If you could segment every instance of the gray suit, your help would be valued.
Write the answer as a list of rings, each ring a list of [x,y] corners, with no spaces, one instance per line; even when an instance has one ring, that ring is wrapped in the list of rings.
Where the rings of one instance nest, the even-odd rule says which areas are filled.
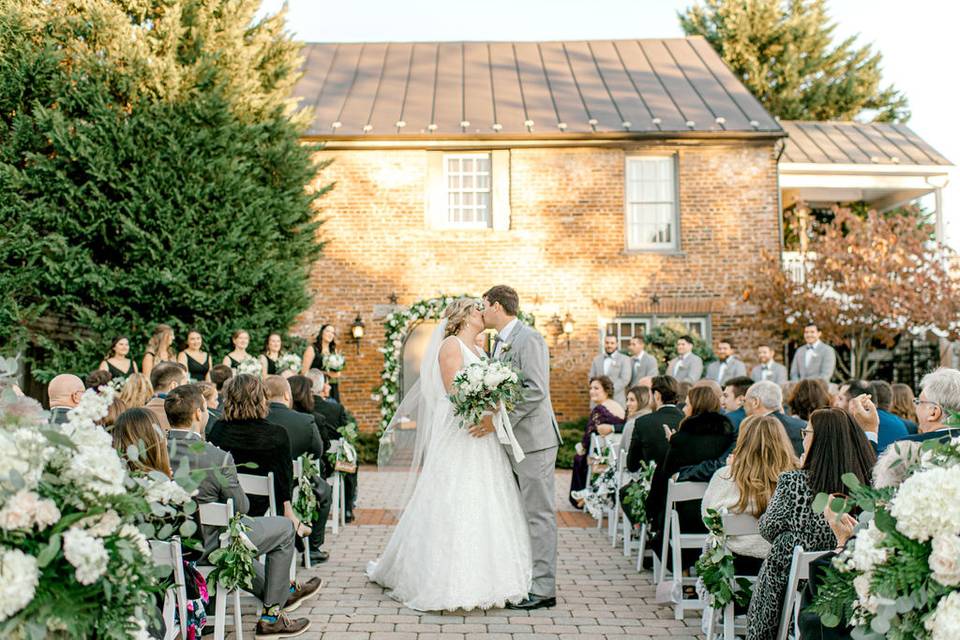
[[[701,358],[692,352],[690,352],[684,358],[676,357],[669,362],[666,373],[681,382],[685,381],[693,383],[701,379],[703,371],[703,362]]]
[[[787,371],[785,365],[772,361],[766,366],[769,368],[768,373],[764,377],[764,365],[759,364],[754,367],[751,372],[751,379],[756,382],[768,380],[776,384],[781,385],[788,381]]]
[[[632,376],[631,358],[617,351],[610,355],[612,360],[608,373],[604,373],[606,354],[598,355],[593,362],[589,374],[589,379],[606,375],[612,380],[614,388],[613,399],[621,405],[625,405],[625,393]]]
[[[720,371],[722,362],[718,361],[710,362],[707,367],[705,378],[717,381],[721,386],[725,384],[727,380],[736,377],[741,377],[746,375],[746,365],[733,354],[726,359],[726,365],[721,378]]]
[[[631,379],[628,388],[635,386],[641,378],[652,377],[659,375],[659,370],[656,358],[645,350],[639,357],[631,357],[632,373]]]
[[[175,471],[184,465],[193,470],[203,469],[205,474],[198,487],[194,500],[198,505],[214,502],[225,502],[229,499],[233,500],[235,512],[246,513],[249,508],[249,501],[239,484],[236,468],[231,454],[201,439],[198,434],[178,429],[170,429],[167,434],[171,466]],[[250,529],[247,533],[248,537],[260,553],[266,554],[266,566],[255,559],[253,564],[254,576],[252,593],[262,600],[266,606],[284,605],[289,595],[289,574],[294,552],[294,535],[293,524],[289,519],[281,517],[244,518],[244,522]],[[203,553],[204,558],[219,547],[219,537],[222,527],[202,527]]]
[[[516,438],[526,456],[519,464],[508,453],[519,487],[527,516],[533,554],[533,567],[531,593],[538,596],[555,597],[556,592],[557,534],[555,483],[555,465],[558,446],[562,442],[550,398],[550,368],[548,348],[542,336],[530,326],[518,321],[506,339],[495,352],[496,358],[511,364],[521,371],[524,377],[523,399],[509,416]]]
[[[819,378],[828,383],[834,374],[836,363],[836,353],[833,347],[822,342],[818,342],[814,345],[803,345],[795,354],[790,371],[790,379],[794,381],[811,378]],[[808,365],[807,360],[807,353],[811,353]]]

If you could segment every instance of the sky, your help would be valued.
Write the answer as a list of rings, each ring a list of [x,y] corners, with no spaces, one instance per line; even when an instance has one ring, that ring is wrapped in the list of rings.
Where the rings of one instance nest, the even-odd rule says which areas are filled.
[[[486,0],[480,3],[459,0],[357,0],[332,2],[328,0],[289,0],[288,28],[298,39],[309,42],[604,39],[675,37],[683,36],[676,14],[692,4],[693,0]],[[960,164],[960,36],[956,30],[960,20],[960,1],[945,0],[828,0],[829,14],[837,26],[836,37],[858,36],[857,43],[869,43],[883,55],[883,84],[893,84],[908,96],[912,116],[907,125],[954,163]],[[956,173],[944,196],[953,244],[960,244],[960,172]],[[283,0],[264,0],[262,10],[271,13],[279,9]]]

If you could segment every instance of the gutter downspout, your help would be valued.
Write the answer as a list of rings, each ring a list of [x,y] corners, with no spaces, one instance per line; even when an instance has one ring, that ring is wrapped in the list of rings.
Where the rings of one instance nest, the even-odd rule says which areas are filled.
[[[780,184],[780,176],[779,163],[782,156],[785,151],[785,140],[781,138],[778,142],[779,146],[779,150],[776,159],[776,169],[777,221],[778,241],[780,249],[778,256],[779,264],[781,271],[783,268],[784,232],[784,226],[782,206],[782,190]],[[782,355],[785,363],[790,363],[788,358],[789,352],[788,345],[784,343]],[[789,364],[787,366],[789,370]]]

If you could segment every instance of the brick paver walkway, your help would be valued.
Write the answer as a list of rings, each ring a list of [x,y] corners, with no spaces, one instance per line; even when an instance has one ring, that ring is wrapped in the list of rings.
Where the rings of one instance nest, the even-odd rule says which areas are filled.
[[[558,472],[559,546],[558,607],[526,613],[500,609],[484,611],[441,613],[416,613],[387,597],[380,587],[367,581],[364,571],[367,562],[377,556],[391,534],[394,508],[391,479],[373,469],[361,469],[357,523],[350,524],[335,537],[330,534],[325,548],[332,558],[326,563],[310,570],[301,570],[301,576],[320,575],[326,583],[319,596],[304,605],[292,615],[308,617],[314,625],[302,638],[316,640],[580,640],[666,638],[698,638],[700,615],[690,612],[684,621],[674,621],[672,608],[656,604],[649,572],[636,573],[635,560],[624,557],[620,548],[612,549],[605,529],[597,530],[593,520],[573,510],[565,501],[570,472]],[[244,613],[244,637],[253,638],[255,618],[252,611]]]

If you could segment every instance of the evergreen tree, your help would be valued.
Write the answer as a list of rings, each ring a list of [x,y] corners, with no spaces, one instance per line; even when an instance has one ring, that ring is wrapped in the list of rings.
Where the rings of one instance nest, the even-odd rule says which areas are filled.
[[[38,380],[63,371],[83,372],[95,368],[114,334],[130,334],[136,359],[154,323],[170,322],[183,338],[188,327],[196,327],[207,337],[209,350],[222,354],[234,329],[245,328],[257,342],[270,331],[285,331],[309,302],[308,271],[321,248],[313,203],[328,187],[309,188],[322,166],[311,159],[315,148],[300,142],[301,125],[292,118],[288,94],[298,52],[271,26],[264,38],[250,37],[248,57],[237,54],[243,47],[221,34],[257,32],[243,10],[223,11],[256,2],[147,2],[39,2],[31,6],[0,0],[0,252],[0,344],[17,351],[30,343],[27,355]],[[182,27],[177,37],[144,35],[151,45],[142,47],[133,34],[138,31],[171,33]],[[215,13],[208,5],[222,9],[216,21],[188,17]],[[129,19],[137,7],[144,27]]]
[[[828,17],[825,0],[704,0],[678,16],[685,34],[703,36],[751,91],[771,113],[784,119],[807,120],[848,120],[873,116],[874,121],[906,121],[910,115],[906,98],[892,86],[881,88],[881,53],[871,51],[871,46],[855,47],[855,36],[836,44],[832,41],[835,28]]]

